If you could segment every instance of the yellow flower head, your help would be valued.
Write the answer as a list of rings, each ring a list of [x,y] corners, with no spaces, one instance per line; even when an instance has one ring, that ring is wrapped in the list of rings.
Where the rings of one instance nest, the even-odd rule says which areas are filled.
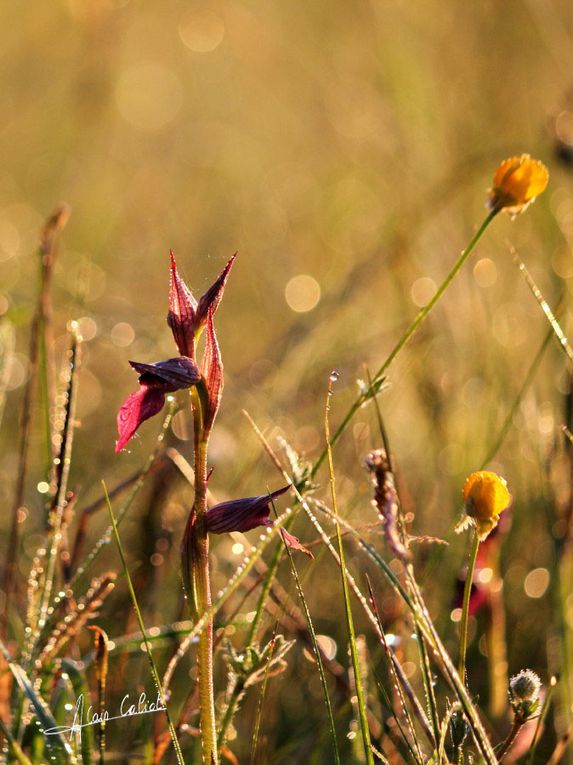
[[[527,153],[504,160],[499,166],[493,178],[493,186],[490,190],[489,205],[492,209],[504,210],[513,215],[523,211],[546,189],[549,177],[548,171],[544,164],[538,160],[532,159]]]
[[[480,541],[484,540],[497,525],[501,513],[508,508],[511,501],[511,496],[507,488],[506,480],[494,473],[489,471],[478,471],[469,475],[465,482],[463,489],[464,504],[464,515],[455,527],[456,532],[461,532],[472,524],[477,530]]]

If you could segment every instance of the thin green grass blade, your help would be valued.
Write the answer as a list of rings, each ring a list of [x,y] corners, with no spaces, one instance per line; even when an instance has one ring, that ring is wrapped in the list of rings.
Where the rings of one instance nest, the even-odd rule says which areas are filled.
[[[310,634],[318,671],[322,687],[325,704],[327,711],[329,729],[335,764],[340,765],[340,755],[338,747],[333,711],[323,664],[309,607],[305,597],[296,566],[290,549],[285,542],[284,546],[289,559],[291,569],[295,583],[296,588],[300,598]]]
[[[254,765],[259,736],[262,717],[262,711],[268,679],[268,672],[271,665],[273,650],[271,649],[265,671],[260,693],[255,717],[255,721],[251,743],[250,765]],[[274,647],[274,639],[276,635],[276,624],[272,639]]]
[[[378,622],[382,645],[385,651],[391,673],[407,723],[409,732],[416,750],[414,756],[418,763],[424,763],[424,758],[416,734],[412,717],[406,701],[407,696],[412,705],[423,730],[431,745],[435,746],[429,726],[421,705],[405,675],[397,658],[388,643],[376,603],[370,580],[367,575],[367,583],[371,606]],[[409,739],[405,739],[409,744]]]
[[[61,667],[69,677],[76,699],[80,698],[89,699],[90,697],[85,675],[76,662],[68,659],[62,659]],[[81,749],[82,765],[91,765],[92,761],[91,755],[94,743],[93,731],[91,726],[87,726],[80,729]]]
[[[371,748],[369,727],[367,718],[366,703],[363,691],[361,672],[358,656],[354,626],[350,600],[340,525],[336,523],[337,540],[342,586],[349,640],[354,676],[361,731],[366,761],[369,765],[374,765],[374,760]],[[329,422],[330,401],[333,389],[333,376],[330,377],[326,401],[324,419],[330,488],[334,512],[338,515],[334,468],[331,444]]]
[[[391,713],[392,717],[395,722],[403,741],[407,748],[410,760],[409,761],[417,764],[418,760],[402,724],[394,712],[392,702],[384,686],[376,676],[376,684],[379,691],[389,712]]]
[[[20,765],[32,765],[31,761],[23,751],[18,743],[14,738],[2,719],[0,717],[0,730],[5,738],[11,749],[13,755]]]
[[[532,293],[546,317],[558,341],[560,347],[570,362],[573,363],[573,350],[570,345],[566,335],[560,325],[558,320],[524,263],[519,257],[514,248],[510,248],[514,258],[514,261],[518,267]]]
[[[43,731],[58,728],[57,723],[44,699],[38,694],[23,668],[18,664],[10,660],[8,664],[19,688],[31,704]],[[46,736],[47,745],[51,753],[60,758],[65,758],[61,762],[77,763],[72,749],[61,733],[54,733],[54,735]]]
[[[161,683],[143,621],[130,575],[112,507],[107,494],[107,489],[104,482],[102,482],[103,488],[106,495],[112,530],[114,535],[128,587],[139,625],[141,630],[147,656],[149,661],[151,673],[159,694],[161,702],[165,712],[167,723],[171,737],[177,760],[180,765],[185,765],[179,742],[176,733],[167,705],[167,701]]]
[[[439,714],[436,697],[434,689],[434,685],[428,653],[426,647],[424,638],[417,622],[415,626],[419,656],[429,716],[432,724],[436,746],[437,748],[441,733],[440,729]]]

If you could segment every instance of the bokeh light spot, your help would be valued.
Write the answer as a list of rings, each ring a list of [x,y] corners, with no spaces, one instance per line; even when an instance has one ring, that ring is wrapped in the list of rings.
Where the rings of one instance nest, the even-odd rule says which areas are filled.
[[[214,12],[208,9],[194,9],[184,14],[178,27],[179,35],[184,45],[192,51],[202,53],[214,51],[222,42],[225,34],[225,26],[222,18]]]
[[[118,347],[127,347],[132,344],[135,338],[135,333],[131,325],[125,322],[120,322],[115,324],[111,331],[110,336],[112,343]]]
[[[492,259],[485,257],[478,260],[473,269],[473,274],[474,278],[480,287],[485,288],[493,286],[497,280],[497,267],[495,263]]]
[[[431,299],[435,295],[436,287],[434,280],[428,277],[421,277],[414,281],[410,292],[412,300],[417,307],[424,307]]]
[[[159,130],[174,120],[182,106],[182,90],[180,82],[174,73],[168,68],[154,62],[141,62],[126,69],[120,77],[116,87],[116,103],[123,118],[133,126],[141,130],[151,132]]]
[[[550,581],[550,576],[549,571],[545,568],[540,567],[533,570],[526,576],[524,583],[524,589],[527,596],[531,598],[537,599],[542,597],[546,591]]]
[[[285,288],[285,299],[288,305],[294,312],[301,313],[308,312],[315,308],[320,300],[321,294],[321,289],[319,284],[312,276],[305,274],[301,274],[290,279]]]

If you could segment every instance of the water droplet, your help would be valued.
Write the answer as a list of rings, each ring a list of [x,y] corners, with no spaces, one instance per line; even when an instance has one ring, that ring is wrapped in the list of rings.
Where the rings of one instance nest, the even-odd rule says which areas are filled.
[[[339,372],[336,370],[332,370],[329,375],[329,379],[331,383],[336,383],[338,380],[340,376]]]

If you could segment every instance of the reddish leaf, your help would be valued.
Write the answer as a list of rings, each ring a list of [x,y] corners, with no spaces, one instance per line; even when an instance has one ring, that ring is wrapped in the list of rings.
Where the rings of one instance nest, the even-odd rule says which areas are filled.
[[[120,409],[117,416],[118,438],[115,449],[116,453],[120,452],[132,437],[142,422],[158,413],[162,409],[165,399],[165,390],[156,386],[141,385],[139,390],[128,397]]]

